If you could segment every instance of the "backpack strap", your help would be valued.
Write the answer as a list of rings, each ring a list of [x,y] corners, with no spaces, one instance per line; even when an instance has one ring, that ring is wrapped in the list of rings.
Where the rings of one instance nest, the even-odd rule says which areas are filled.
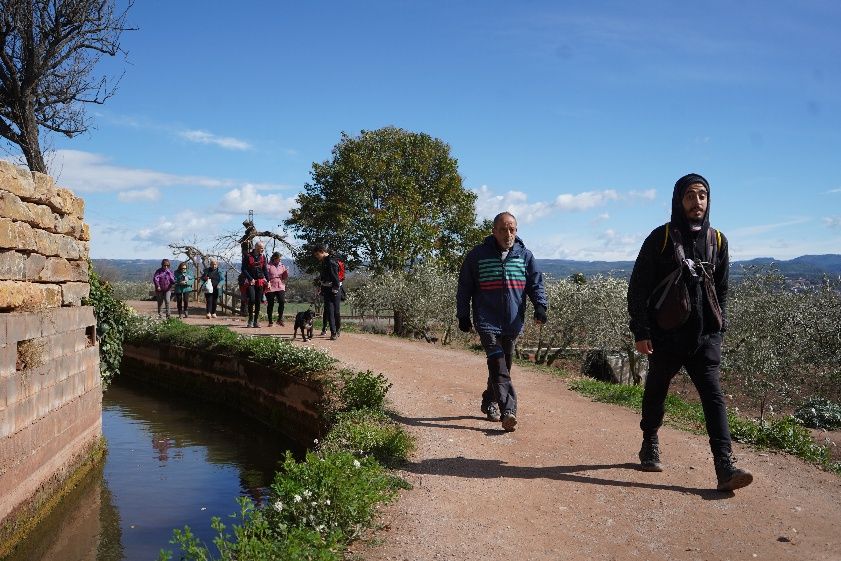
[[[667,245],[667,243],[669,239],[669,231],[670,223],[667,222],[665,225],[665,235],[662,247],[660,253],[662,253],[665,249]]]

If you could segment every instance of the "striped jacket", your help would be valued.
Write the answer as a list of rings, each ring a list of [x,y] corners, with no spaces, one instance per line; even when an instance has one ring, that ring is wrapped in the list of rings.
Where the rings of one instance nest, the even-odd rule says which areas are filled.
[[[524,245],[518,236],[505,260],[501,261],[501,253],[493,236],[488,236],[483,242],[468,253],[460,271],[457,295],[457,317],[471,317],[471,300],[472,304],[472,320],[477,331],[514,336],[519,335],[524,327],[526,296],[536,305],[547,306],[542,273],[537,270],[533,254]]]

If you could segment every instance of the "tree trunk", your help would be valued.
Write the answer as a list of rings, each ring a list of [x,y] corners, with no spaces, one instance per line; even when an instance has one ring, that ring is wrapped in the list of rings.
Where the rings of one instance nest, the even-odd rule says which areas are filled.
[[[393,330],[393,334],[398,336],[402,336],[404,328],[403,314],[398,310],[393,310],[393,317],[394,323]]]
[[[47,169],[40,146],[38,137],[39,133],[38,126],[33,114],[32,116],[27,115],[24,120],[20,135],[23,140],[20,147],[25,157],[30,170],[34,172],[47,173]]]

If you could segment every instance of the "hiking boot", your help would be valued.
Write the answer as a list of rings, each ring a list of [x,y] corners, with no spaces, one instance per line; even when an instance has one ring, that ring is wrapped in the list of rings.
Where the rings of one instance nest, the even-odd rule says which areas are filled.
[[[663,468],[660,462],[659,440],[656,434],[649,436],[644,436],[641,448],[638,454],[642,471],[655,472],[662,472]]]
[[[482,404],[481,411],[487,416],[487,420],[494,422],[499,422],[501,419],[501,415],[499,407],[497,403],[493,402],[487,404]]]
[[[714,461],[717,480],[717,491],[731,491],[745,487],[753,481],[753,477],[751,473],[746,470],[738,468],[734,465],[737,460],[729,453],[722,456],[716,457]]]
[[[502,414],[501,420],[503,429],[507,432],[511,432],[515,430],[517,423],[515,412],[507,411]]]

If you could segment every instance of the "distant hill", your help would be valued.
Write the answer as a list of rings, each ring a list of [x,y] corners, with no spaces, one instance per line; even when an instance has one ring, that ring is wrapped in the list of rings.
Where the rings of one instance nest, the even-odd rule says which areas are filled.
[[[819,281],[824,274],[834,277],[841,275],[841,254],[827,254],[825,255],[805,255],[789,260],[782,261],[771,258],[757,258],[749,260],[734,262],[731,267],[731,276],[737,279],[742,276],[743,266],[767,266],[773,264],[786,277],[792,279],[802,279],[812,282]],[[555,278],[566,278],[576,273],[581,273],[588,276],[600,274],[626,278],[630,276],[633,266],[633,261],[583,261],[556,259],[537,259],[538,266],[544,273]],[[107,278],[115,280],[140,281],[150,280],[154,272],[160,265],[160,260],[136,259],[92,259],[94,268]],[[300,274],[297,268],[291,260],[283,260],[293,277]]]
[[[819,281],[825,274],[834,277],[841,275],[841,255],[834,254],[824,255],[805,255],[789,260],[777,260],[765,257],[748,260],[738,261],[731,263],[731,277],[737,279],[743,276],[745,267],[754,266],[774,266],[788,279],[802,279],[812,282]],[[542,259],[536,259],[543,272],[557,278],[564,278],[576,273],[582,273],[586,276],[591,276],[596,274],[611,275],[624,278],[630,277],[634,261],[617,261],[613,262],[599,261],[585,261]]]

